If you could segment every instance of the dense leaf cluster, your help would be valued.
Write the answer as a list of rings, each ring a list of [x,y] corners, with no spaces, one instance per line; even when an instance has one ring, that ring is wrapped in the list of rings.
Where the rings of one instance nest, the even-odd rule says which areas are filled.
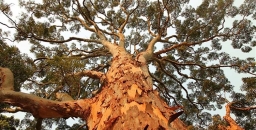
[[[0,129],[5,130],[14,130],[16,129],[14,128],[19,126],[19,121],[20,123],[19,119],[14,119],[14,117],[13,116],[9,117],[2,115],[0,115]]]

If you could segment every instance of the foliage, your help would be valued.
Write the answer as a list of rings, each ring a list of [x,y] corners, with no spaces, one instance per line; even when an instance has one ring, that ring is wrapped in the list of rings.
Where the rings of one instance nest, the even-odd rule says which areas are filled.
[[[255,98],[255,74],[256,70],[255,61],[255,57],[249,56],[245,59],[240,59],[239,56],[233,57],[223,50],[223,44],[230,44],[229,49],[234,49],[248,54],[256,44],[255,24],[256,16],[256,3],[252,0],[245,0],[240,6],[234,6],[234,0],[203,0],[199,7],[194,7],[189,4],[189,0],[158,0],[154,1],[140,0],[112,0],[111,2],[107,0],[98,0],[82,1],[74,0],[70,1],[62,0],[44,0],[40,3],[33,1],[24,1],[20,0],[19,4],[25,11],[15,18],[11,13],[12,4],[1,3],[2,14],[7,17],[10,22],[8,23],[1,22],[1,24],[16,31],[12,38],[6,31],[1,30],[1,38],[12,39],[17,42],[26,41],[32,44],[31,52],[36,58],[33,63],[36,71],[23,86],[36,95],[46,98],[55,100],[54,94],[58,91],[67,92],[75,99],[87,98],[92,96],[92,92],[100,88],[100,81],[95,79],[82,76],[74,76],[75,74],[84,70],[95,70],[103,72],[107,72],[108,68],[111,64],[111,55],[108,49],[103,46],[99,40],[103,37],[97,34],[98,31],[102,32],[107,40],[113,43],[122,46],[135,57],[140,52],[147,49],[153,39],[158,36],[161,37],[154,49],[154,56],[149,60],[150,72],[154,82],[154,86],[169,105],[180,105],[184,107],[184,113],[181,118],[193,129],[197,126],[203,128],[215,129],[215,124],[225,124],[225,121],[218,115],[211,115],[209,111],[215,111],[221,109],[228,100],[234,102],[232,111],[236,117],[236,121],[243,127],[247,129],[251,129],[255,128],[256,121],[255,110],[247,111],[237,110],[234,108],[241,108],[256,105]],[[19,61],[11,62],[7,60],[0,59],[7,62],[6,65],[15,70],[26,71],[21,73],[15,74],[17,79],[22,83],[31,75],[31,71],[27,68],[32,68],[30,59],[26,63]],[[237,92],[224,73],[223,68],[229,68],[234,70],[238,73],[250,74],[250,77],[242,79],[244,83],[241,87],[241,92]],[[14,54],[12,58],[25,59],[17,55],[18,51],[11,47],[5,54]],[[228,25],[227,20],[231,20],[232,24]],[[231,98],[227,99],[227,94],[231,94]],[[20,76],[22,74],[28,77]],[[14,86],[20,86],[19,83]],[[65,126],[57,126],[61,128]],[[2,53],[0,58],[3,58]]]
[[[7,67],[11,69],[15,76],[14,88],[15,86],[15,91],[20,91],[20,87],[28,78],[32,76],[33,72],[33,62],[31,58],[30,58],[25,54],[20,54],[20,52],[18,48],[14,46],[10,46],[5,43],[2,41],[0,41],[0,56],[1,54],[0,61],[1,61],[0,64],[1,67]]]
[[[10,68],[13,72],[15,76],[14,86],[14,90],[16,91],[20,91],[20,88],[25,81],[30,77],[32,76],[33,72],[32,70],[33,66],[31,58],[24,54],[20,54],[20,52],[18,48],[14,46],[10,46],[1,40],[0,43],[0,66],[2,67],[6,67]],[[19,124],[19,119],[14,119],[14,117],[6,117],[6,116],[1,114],[0,117],[1,117],[0,122],[0,129],[15,129]],[[7,104],[0,103],[1,113],[5,109],[9,107],[11,107]]]
[[[9,117],[5,116],[1,114],[0,117],[0,129],[7,130],[15,130],[15,127],[18,127],[19,123],[19,119],[14,119],[14,117],[13,116]]]

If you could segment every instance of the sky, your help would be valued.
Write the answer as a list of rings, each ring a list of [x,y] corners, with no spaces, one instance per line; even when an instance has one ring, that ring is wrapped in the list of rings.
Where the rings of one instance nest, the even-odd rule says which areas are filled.
[[[236,91],[240,91],[240,86],[242,85],[242,81],[241,78],[244,77],[251,76],[247,74],[239,74],[233,70],[225,67],[224,72],[229,80],[230,80],[231,84],[235,86]],[[230,44],[230,43],[227,42],[227,44],[223,44],[223,51],[227,52],[228,53],[232,56],[238,57],[242,59],[244,59],[248,57],[255,57],[256,59],[256,48],[252,48],[254,49],[249,53],[244,53],[237,49],[233,49]],[[10,41],[10,44],[16,45],[20,50],[22,53],[26,53],[33,57],[33,55],[31,55],[29,50],[31,45],[24,41],[25,42],[15,43],[11,43]],[[190,4],[195,7],[196,6],[203,1],[201,0],[191,0]],[[244,0],[235,0],[235,5],[239,5],[244,2],[242,1]],[[226,25],[232,25],[231,19],[230,21],[228,18],[225,24]],[[22,117],[25,115],[20,113],[19,114],[15,114],[15,117]],[[20,15],[19,14],[20,10],[13,10],[14,12],[12,13]],[[224,116],[225,112],[225,111],[216,111],[216,113],[220,113],[221,112]],[[12,6],[17,6],[17,4],[13,4]],[[256,21],[253,21],[255,25],[256,25]],[[0,26],[0,28],[5,28],[2,26]],[[1,21],[5,18],[0,18],[2,19]],[[13,115],[11,114],[6,114],[9,115]],[[170,32],[168,33],[172,33],[174,32]],[[174,30],[169,30],[172,31]],[[5,20],[7,20],[6,18]]]

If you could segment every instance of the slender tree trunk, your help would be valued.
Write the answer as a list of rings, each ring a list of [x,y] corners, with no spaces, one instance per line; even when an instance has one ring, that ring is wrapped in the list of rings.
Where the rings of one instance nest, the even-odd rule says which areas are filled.
[[[149,74],[142,68],[143,64],[131,58],[131,56],[127,54],[123,55],[120,54],[112,59],[111,67],[107,73],[103,84],[102,90],[92,99],[91,110],[90,114],[84,117],[89,117],[86,120],[90,130],[96,129],[101,130],[107,130],[112,129],[117,130],[121,129],[142,130],[152,130],[160,129],[181,130],[186,129],[186,127],[181,120],[177,119],[170,124],[168,124],[169,117],[175,113],[172,107],[168,106],[159,96],[157,92],[153,90],[152,86],[152,81]],[[150,84],[149,78],[151,82]]]

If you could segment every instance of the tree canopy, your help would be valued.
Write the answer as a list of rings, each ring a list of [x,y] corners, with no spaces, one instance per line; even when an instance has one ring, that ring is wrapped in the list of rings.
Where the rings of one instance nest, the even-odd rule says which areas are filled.
[[[204,0],[196,6],[190,6],[193,1],[185,0],[101,0],[71,0],[43,0],[39,2],[28,0],[20,0],[18,4],[1,2],[1,16],[7,18],[8,22],[0,20],[1,27],[0,60],[0,66],[12,68],[15,75],[15,90],[20,92],[20,86],[33,94],[47,99],[56,100],[55,92],[66,92],[75,100],[93,97],[96,91],[101,88],[102,82],[93,74],[89,74],[84,70],[90,70],[104,73],[108,72],[112,59],[118,54],[112,46],[116,45],[128,52],[134,59],[140,61],[140,55],[143,55],[149,67],[149,73],[152,78],[154,88],[166,102],[169,106],[181,106],[184,112],[179,118],[191,129],[203,128],[215,130],[218,125],[227,125],[225,119],[220,114],[212,115],[213,111],[223,111],[222,106],[228,105],[235,117],[234,121],[245,129],[252,129],[256,127],[256,99],[256,55],[249,55],[244,60],[238,56],[231,56],[226,50],[235,49],[240,52],[247,53],[255,51],[256,41],[256,4],[254,0],[246,0],[239,6],[234,5],[239,0]],[[245,73],[249,76],[242,78],[243,85],[235,87],[224,73],[223,68],[229,68],[234,70],[238,73]],[[17,48],[8,46],[6,42],[24,43],[24,41],[32,45],[30,50],[33,55],[33,60],[24,55],[20,55]],[[65,124],[65,119],[46,119],[43,124],[46,129],[55,122],[62,122],[57,128],[71,128]],[[13,11],[16,6],[20,8],[19,16],[13,15]],[[28,120],[30,114],[23,120]],[[30,127],[34,124],[30,120]],[[2,111],[8,111],[4,107]],[[74,128],[78,127],[77,123]]]

